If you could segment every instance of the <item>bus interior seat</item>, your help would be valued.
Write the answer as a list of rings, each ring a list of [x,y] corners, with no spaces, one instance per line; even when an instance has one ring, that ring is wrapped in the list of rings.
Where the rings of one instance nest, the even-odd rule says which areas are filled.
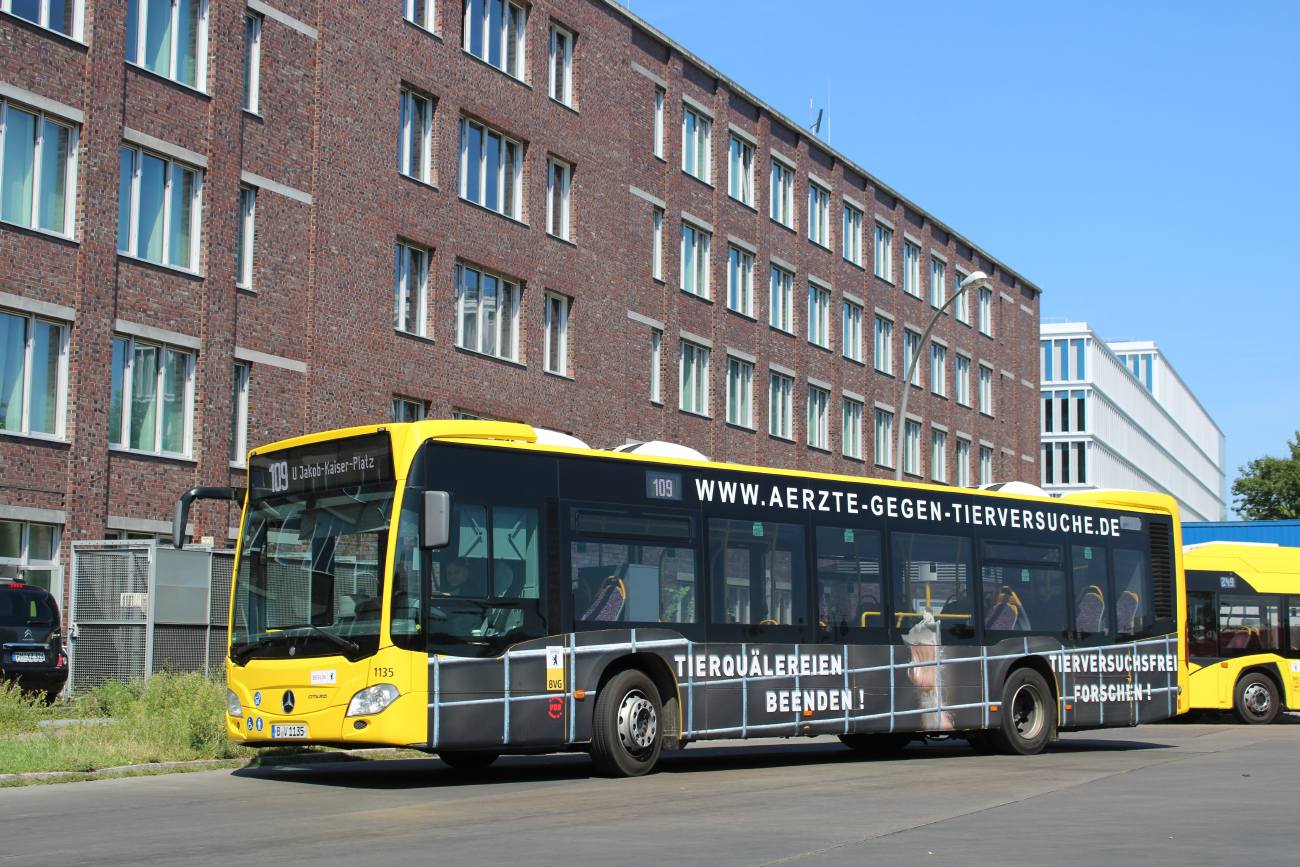
[[[1125,590],[1119,597],[1116,608],[1117,630],[1120,634],[1133,632],[1134,624],[1139,606],[1139,597],[1132,590]]]
[[[1103,598],[1100,589],[1094,585],[1087,588],[1077,601],[1076,612],[1076,625],[1080,631],[1092,633],[1102,631],[1102,623],[1105,611]]]
[[[626,597],[626,590],[622,580],[615,575],[609,575],[595,595],[593,602],[581,619],[587,621],[610,622],[617,621],[621,615]]]
[[[1015,628],[1019,613],[1015,605],[1009,602],[998,602],[991,607],[986,615],[985,622],[986,629],[1003,631]]]

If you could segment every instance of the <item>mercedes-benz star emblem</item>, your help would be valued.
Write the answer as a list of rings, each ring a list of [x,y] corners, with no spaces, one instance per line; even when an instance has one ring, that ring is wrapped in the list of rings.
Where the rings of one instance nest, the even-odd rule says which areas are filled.
[[[295,706],[295,697],[292,690],[286,690],[282,697],[282,709],[287,714],[292,712]]]

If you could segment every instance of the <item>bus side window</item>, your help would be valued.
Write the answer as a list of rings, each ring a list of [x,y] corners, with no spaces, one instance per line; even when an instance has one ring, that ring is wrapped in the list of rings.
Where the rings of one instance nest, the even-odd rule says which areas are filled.
[[[572,542],[570,553],[573,575],[575,617],[580,623],[601,624],[616,622],[697,623],[695,550],[662,544],[629,542]],[[605,628],[598,625],[588,628]]]
[[[497,506],[492,509],[493,545],[493,597],[540,599],[538,539],[538,511],[534,509]]]
[[[846,629],[855,628],[884,626],[883,591],[881,560],[881,541],[879,532],[854,528],[816,527],[817,597],[819,623],[828,634],[843,635]]]
[[[974,637],[974,615],[971,582],[973,570],[971,538],[964,537],[903,533],[892,533],[891,540],[893,568],[893,627],[913,637],[908,643],[938,644],[938,634],[925,635],[925,630],[933,630],[933,622],[938,621],[945,633],[954,638]],[[933,619],[927,621],[927,612]]]
[[[1110,625],[1106,607],[1106,598],[1109,593],[1110,583],[1107,571],[1107,552],[1105,547],[1074,545],[1072,549],[1072,575],[1076,630],[1080,639],[1096,634],[1110,636]]]
[[[1289,645],[1289,657],[1294,658],[1300,657],[1300,600],[1295,597],[1289,597],[1288,601]]]
[[[1192,657],[1213,658],[1218,657],[1218,620],[1216,612],[1215,594],[1211,592],[1187,592],[1187,603],[1188,654]]]
[[[1146,633],[1153,624],[1152,607],[1151,574],[1149,557],[1146,551],[1117,548],[1112,548],[1114,570],[1114,598],[1112,602],[1118,638],[1122,640]]]
[[[1277,596],[1260,596],[1219,594],[1219,657],[1234,657],[1276,651],[1281,648],[1281,599]]]
[[[709,519],[709,545],[713,593],[712,622],[719,624],[778,625],[805,625],[807,592],[804,529],[802,525],[741,520]]]

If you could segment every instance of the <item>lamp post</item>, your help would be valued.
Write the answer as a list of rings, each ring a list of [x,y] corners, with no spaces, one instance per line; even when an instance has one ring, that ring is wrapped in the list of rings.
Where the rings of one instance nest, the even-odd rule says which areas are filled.
[[[896,468],[895,480],[901,482],[903,475],[904,440],[907,421],[906,413],[910,392],[909,388],[924,345],[939,318],[948,307],[969,290],[981,287],[989,280],[983,271],[976,271],[963,280],[954,294],[940,307],[936,310],[920,339],[902,384],[902,396],[899,423],[897,431]]]

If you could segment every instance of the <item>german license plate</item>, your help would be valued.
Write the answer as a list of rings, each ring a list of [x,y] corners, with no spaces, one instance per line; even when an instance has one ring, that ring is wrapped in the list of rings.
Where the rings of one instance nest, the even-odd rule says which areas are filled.
[[[43,652],[16,652],[11,656],[14,663],[44,663],[47,655]]]
[[[307,738],[308,734],[308,727],[304,724],[271,725],[271,736],[273,739],[284,738]]]

